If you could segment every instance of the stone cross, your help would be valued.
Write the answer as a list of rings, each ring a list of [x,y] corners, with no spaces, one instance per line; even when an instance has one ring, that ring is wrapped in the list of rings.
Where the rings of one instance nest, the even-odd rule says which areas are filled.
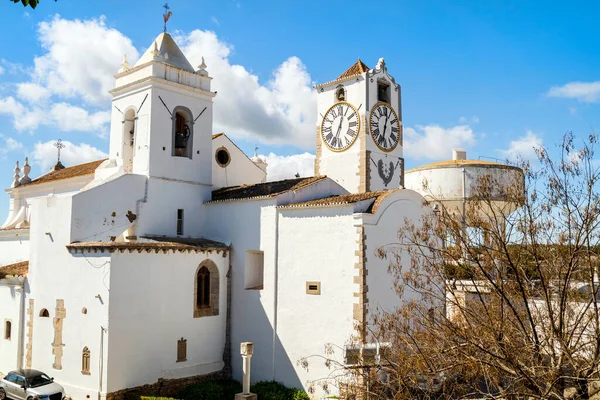
[[[54,148],[55,146],[58,150],[58,162],[60,162],[60,157],[61,149],[65,148],[66,146],[63,144],[61,139],[57,139],[59,140],[55,143],[54,144]]]

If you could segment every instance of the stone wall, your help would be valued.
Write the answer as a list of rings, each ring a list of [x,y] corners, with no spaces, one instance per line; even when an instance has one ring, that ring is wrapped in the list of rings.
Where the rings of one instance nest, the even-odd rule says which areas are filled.
[[[128,396],[126,395],[135,393],[147,396],[166,397],[176,397],[180,390],[188,386],[215,379],[219,379],[232,378],[226,367],[225,369],[214,373],[190,377],[175,379],[165,379],[161,378],[155,383],[122,390],[106,394],[106,400],[125,400]]]

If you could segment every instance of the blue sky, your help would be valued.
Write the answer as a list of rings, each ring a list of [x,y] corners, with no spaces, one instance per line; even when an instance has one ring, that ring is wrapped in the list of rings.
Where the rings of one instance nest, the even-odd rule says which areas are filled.
[[[598,2],[516,1],[489,2],[457,1],[381,1],[377,2],[331,1],[247,1],[243,0],[195,1],[172,0],[169,29],[193,63],[204,55],[218,95],[215,101],[215,131],[224,130],[249,154],[257,143],[261,154],[269,155],[271,178],[279,178],[297,171],[310,175],[316,118],[313,84],[333,80],[360,57],[371,68],[384,56],[389,71],[402,86],[405,135],[404,153],[407,167],[450,157],[451,147],[465,147],[470,158],[489,157],[504,159],[514,157],[517,152],[531,158],[533,145],[553,146],[565,131],[571,130],[581,137],[600,128],[600,34],[597,27]],[[52,142],[60,137],[68,143],[64,153],[65,165],[100,158],[108,149],[108,88],[125,52],[132,64],[162,30],[163,1],[125,2],[121,0],[86,1],[42,0],[36,11],[6,2],[1,8],[3,19],[0,32],[0,154],[0,184],[9,188],[15,161],[30,157],[34,177],[45,171],[56,160]],[[6,210],[7,196],[3,196],[0,207]]]

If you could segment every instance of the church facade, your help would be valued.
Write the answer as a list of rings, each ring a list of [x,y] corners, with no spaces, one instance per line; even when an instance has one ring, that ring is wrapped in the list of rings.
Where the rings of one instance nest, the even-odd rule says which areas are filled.
[[[315,87],[318,101],[315,177],[266,182],[266,162],[256,155],[248,158],[225,134],[212,132],[213,105],[217,100],[205,63],[194,69],[169,34],[161,33],[133,67],[124,62],[115,78],[108,159],[65,168],[59,162],[51,172],[31,180],[27,161],[22,170],[17,166],[10,196],[9,216],[0,229],[0,316],[3,331],[0,343],[0,373],[17,368],[37,368],[53,376],[74,399],[115,397],[113,393],[163,380],[217,373],[231,368],[234,379],[241,379],[240,342],[253,341],[252,381],[271,380],[306,389],[326,379],[333,372],[317,359],[329,343],[343,350],[334,356],[344,364],[344,349],[353,335],[364,333],[370,315],[380,307],[388,309],[411,297],[409,292],[398,298],[388,271],[389,259],[377,257],[377,249],[398,242],[397,232],[406,220],[418,221],[429,209],[418,192],[404,188],[401,91],[382,59],[371,69],[359,60],[335,80]]]

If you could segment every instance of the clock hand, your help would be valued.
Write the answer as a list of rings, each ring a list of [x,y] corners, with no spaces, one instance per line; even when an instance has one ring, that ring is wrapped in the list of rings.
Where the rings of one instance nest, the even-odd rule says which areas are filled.
[[[387,128],[387,124],[389,117],[390,116],[386,115],[386,120],[384,124],[383,136],[385,137],[385,133]]]

